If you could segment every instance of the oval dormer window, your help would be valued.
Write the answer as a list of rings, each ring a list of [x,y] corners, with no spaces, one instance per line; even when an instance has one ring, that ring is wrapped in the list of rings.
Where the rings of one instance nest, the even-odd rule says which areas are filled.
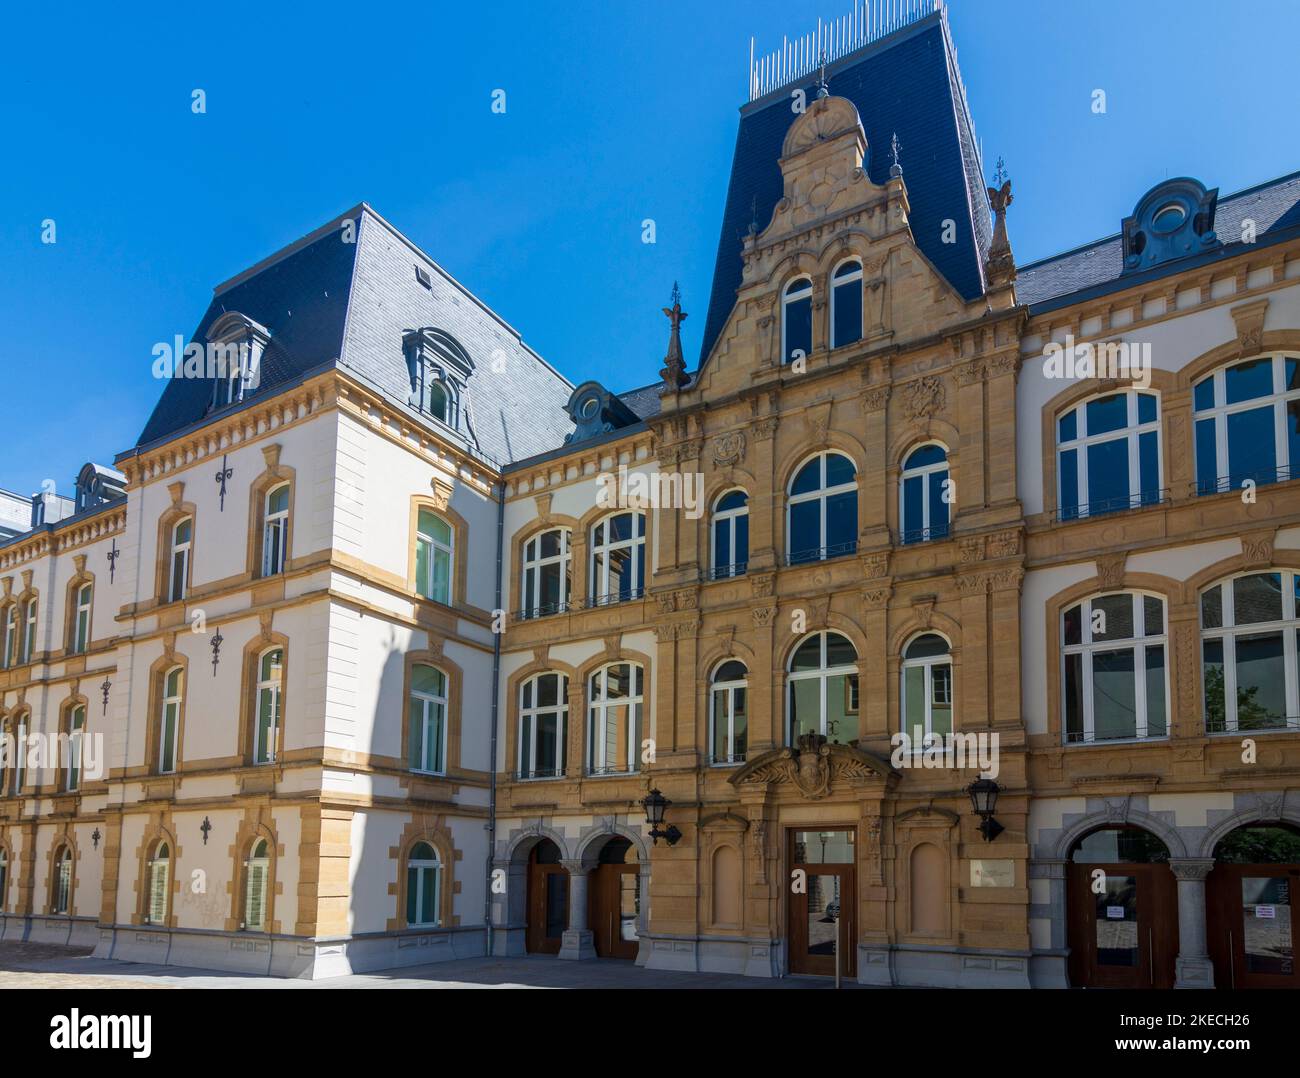
[[[1173,202],[1164,206],[1153,215],[1152,222],[1152,228],[1159,233],[1169,233],[1181,226],[1187,216],[1186,210],[1181,203]]]
[[[600,405],[599,399],[595,397],[590,397],[580,405],[580,414],[583,419],[592,419],[596,414]]]

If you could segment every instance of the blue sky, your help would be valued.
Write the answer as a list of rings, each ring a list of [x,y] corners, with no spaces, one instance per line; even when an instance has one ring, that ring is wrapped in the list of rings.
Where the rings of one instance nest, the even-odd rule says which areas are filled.
[[[0,399],[7,424],[0,446],[0,486],[27,494],[51,477],[64,494],[86,459],[105,461],[133,445],[161,389],[150,374],[152,344],[192,333],[216,284],[365,199],[522,332],[524,339],[575,382],[592,376],[621,391],[655,380],[667,341],[662,307],[676,278],[683,289],[685,352],[694,361],[706,307],[752,34],[760,53],[851,9],[851,0],[642,3],[341,4],[323,0],[309,5],[19,6],[6,17],[10,48],[0,74],[8,162],[0,173]],[[1294,60],[1300,5],[1274,3],[951,0],[950,18],[988,172],[1003,155],[1016,192],[1008,226],[1020,264],[1112,234],[1146,188],[1168,176],[1193,175],[1226,194],[1300,168],[1300,122]],[[57,244],[41,244],[41,222],[56,221]],[[656,220],[656,244],[641,243],[642,219]],[[206,91],[207,114],[191,113],[193,89]],[[491,112],[492,91],[506,90],[506,114]],[[1092,92],[1106,90],[1107,113],[1092,113]]]

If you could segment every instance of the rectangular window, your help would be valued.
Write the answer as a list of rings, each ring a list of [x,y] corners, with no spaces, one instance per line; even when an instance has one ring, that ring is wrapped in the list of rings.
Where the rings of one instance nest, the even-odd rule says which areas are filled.
[[[1249,479],[1260,485],[1277,481],[1277,465],[1273,406],[1269,406],[1227,414],[1228,467],[1232,488],[1240,488],[1244,480]]]

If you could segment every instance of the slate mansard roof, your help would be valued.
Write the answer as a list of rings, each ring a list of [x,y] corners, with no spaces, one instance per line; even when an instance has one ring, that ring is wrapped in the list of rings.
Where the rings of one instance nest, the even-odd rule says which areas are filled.
[[[977,144],[944,8],[864,47],[827,66],[829,93],[846,98],[857,107],[868,142],[866,169],[871,181],[883,185],[889,178],[891,138],[896,133],[900,144],[899,160],[908,194],[912,231],[922,252],[953,287],[968,301],[984,293],[983,265],[991,240],[991,223]],[[784,196],[780,159],[784,138],[797,116],[792,107],[792,91],[803,88],[810,102],[816,95],[816,77],[793,82],[742,108],[700,356],[702,367],[733,309],[742,274],[742,241],[755,218],[760,232],[770,222],[775,205]],[[956,243],[943,243],[944,220],[956,221]]]
[[[574,386],[522,342],[521,335],[364,203],[217,288],[191,340],[206,346],[208,330],[225,312],[240,312],[271,332],[262,359],[259,384],[246,400],[250,404],[334,365],[404,406],[412,390],[403,344],[404,331],[436,326],[456,339],[475,363],[459,402],[465,418],[460,437],[446,429],[440,432],[497,467],[560,446],[573,426],[564,406]],[[169,380],[137,443],[146,447],[206,421],[211,416],[212,380],[177,378]],[[344,242],[346,222],[352,221],[354,242]],[[416,266],[424,270],[429,285],[417,279]]]

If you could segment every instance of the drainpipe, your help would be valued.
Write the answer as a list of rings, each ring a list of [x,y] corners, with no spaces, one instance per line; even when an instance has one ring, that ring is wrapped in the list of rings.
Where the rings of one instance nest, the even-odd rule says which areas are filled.
[[[493,953],[492,897],[497,803],[497,758],[499,703],[499,676],[502,633],[494,631],[491,696],[489,787],[490,794],[487,833],[485,912],[486,956],[490,958]],[[498,484],[497,498],[498,502],[496,551],[496,579],[494,612],[501,611],[504,525],[504,480]]]

